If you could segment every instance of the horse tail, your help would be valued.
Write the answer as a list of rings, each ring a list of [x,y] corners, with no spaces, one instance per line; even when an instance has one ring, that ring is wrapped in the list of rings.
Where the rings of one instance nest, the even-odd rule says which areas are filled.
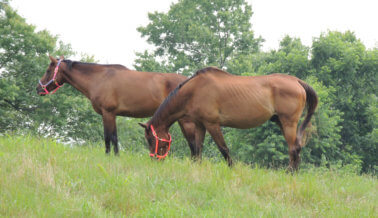
[[[314,113],[318,103],[318,97],[314,89],[309,85],[303,81],[299,80],[298,79],[299,84],[303,87],[306,93],[306,97],[307,113],[305,118],[301,125],[297,134],[297,140],[302,148],[305,144],[307,136],[307,134],[305,131],[306,127],[310,124],[310,121]],[[302,142],[303,135],[305,138],[304,142]]]

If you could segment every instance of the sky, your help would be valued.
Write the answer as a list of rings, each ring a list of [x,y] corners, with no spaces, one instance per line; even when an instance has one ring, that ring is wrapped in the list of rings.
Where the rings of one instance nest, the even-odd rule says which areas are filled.
[[[103,64],[122,64],[132,69],[135,57],[135,52],[142,52],[146,50],[153,50],[153,45],[148,44],[146,38],[142,38],[140,34],[136,29],[141,26],[146,26],[149,22],[148,13],[155,12],[167,12],[172,4],[177,3],[178,0],[68,0],[61,1],[41,0],[11,0],[11,6],[18,11],[18,14],[25,18],[27,23],[35,25],[38,30],[46,29],[65,43],[69,43],[75,52],[94,55],[96,60]],[[286,35],[300,38],[303,44],[311,46],[313,40],[329,30],[336,31],[352,30],[367,48],[378,48],[378,0],[372,0],[246,0],[252,7],[253,15],[251,21],[253,30],[256,36],[260,36],[264,39],[263,50],[278,49],[280,40]]]

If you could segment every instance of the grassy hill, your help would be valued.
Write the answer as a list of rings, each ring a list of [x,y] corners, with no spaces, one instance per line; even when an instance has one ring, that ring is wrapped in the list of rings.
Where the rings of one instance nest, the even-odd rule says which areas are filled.
[[[375,177],[366,175],[362,176],[338,171],[314,169],[304,170],[294,175],[288,174],[281,170],[254,168],[237,162],[231,170],[225,163],[217,163],[207,160],[197,163],[187,160],[168,158],[163,162],[151,161],[148,154],[133,154],[122,151],[120,157],[105,156],[103,146],[94,146],[72,147],[49,140],[25,136],[1,136],[0,141],[0,216],[35,217],[64,217],[81,216],[88,217],[121,216],[204,217],[324,217],[377,217],[378,193],[378,183]]]

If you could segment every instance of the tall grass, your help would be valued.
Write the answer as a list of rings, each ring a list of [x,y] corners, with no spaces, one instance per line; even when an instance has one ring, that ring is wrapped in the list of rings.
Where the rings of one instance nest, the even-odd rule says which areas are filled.
[[[274,170],[255,168],[239,163],[230,169],[225,163],[215,163],[206,159],[197,164],[187,159],[168,158],[163,162],[151,161],[147,154],[134,154],[122,152],[120,156],[106,155],[102,146],[92,146],[72,147],[56,143],[55,141],[27,136],[1,136],[0,141],[0,216],[35,217],[102,217],[106,216],[167,217],[302,217],[377,217],[378,194],[377,178],[367,175],[361,176],[351,173],[315,169],[303,171],[293,175],[285,173],[284,170]]]

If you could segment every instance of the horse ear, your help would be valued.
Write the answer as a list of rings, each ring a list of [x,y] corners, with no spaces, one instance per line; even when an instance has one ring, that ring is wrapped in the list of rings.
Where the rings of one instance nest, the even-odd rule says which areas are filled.
[[[49,57],[52,63],[57,63],[57,61],[54,57],[53,58],[50,54]]]
[[[148,129],[148,125],[144,123],[139,122],[138,124],[142,127],[146,129]]]
[[[62,54],[60,57],[61,60],[64,60],[64,56]]]

